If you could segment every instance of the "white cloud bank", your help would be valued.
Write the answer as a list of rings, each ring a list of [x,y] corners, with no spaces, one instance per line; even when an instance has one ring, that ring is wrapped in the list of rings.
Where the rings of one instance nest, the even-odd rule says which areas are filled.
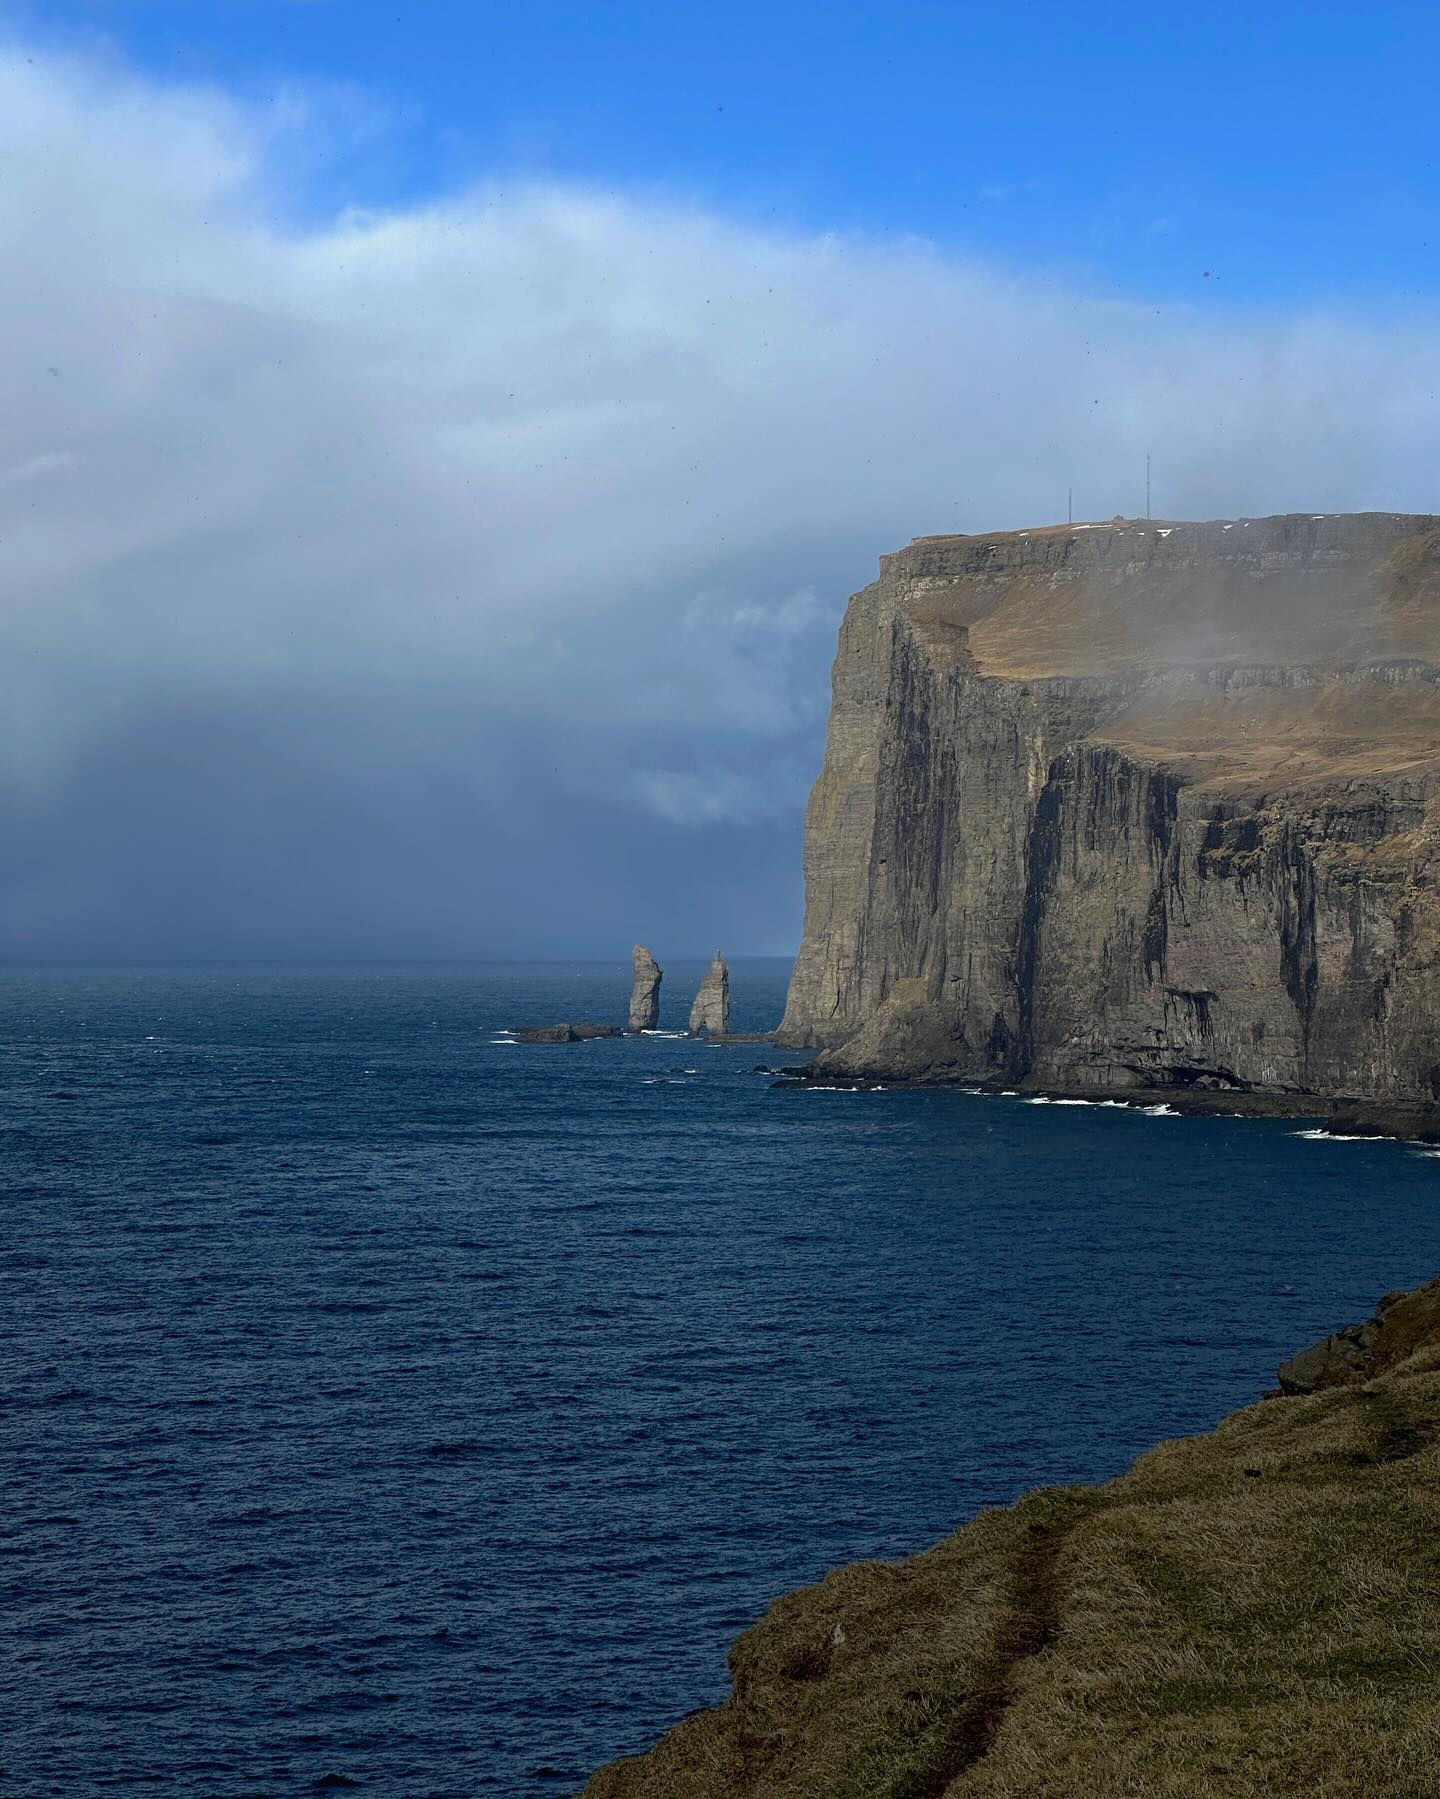
[[[516,813],[562,792],[687,827],[782,819],[790,832],[815,755],[838,600],[870,576],[874,553],[917,533],[1054,520],[1073,484],[1078,517],[1139,509],[1146,449],[1155,452],[1157,510],[1185,514],[1435,506],[1440,329],[1422,318],[1216,315],[1097,297],[911,244],[767,232],[674,201],[533,185],[487,185],[410,209],[298,224],[285,172],[318,128],[294,96],[273,113],[29,50],[0,53],[0,337],[0,559],[7,778],[13,803],[43,808],[108,741],[177,706],[202,738],[205,709],[324,692],[355,722],[382,695],[388,730],[408,742],[445,706],[529,738],[504,752],[508,778],[474,803],[500,857]],[[487,754],[478,722],[464,754]]]

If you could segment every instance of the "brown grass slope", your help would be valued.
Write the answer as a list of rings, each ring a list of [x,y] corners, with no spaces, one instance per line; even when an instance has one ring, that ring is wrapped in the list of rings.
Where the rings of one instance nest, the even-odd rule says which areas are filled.
[[[1302,674],[1299,687],[1148,684],[1096,735],[1135,756],[1222,791],[1417,772],[1440,763],[1440,690],[1432,679],[1440,660],[1440,521],[1431,516],[1375,515],[1296,516],[1203,523],[1134,520],[969,537],[921,538],[891,560],[913,575],[908,608],[936,642],[943,639],[980,674],[1020,681],[1056,677],[1144,680],[1162,670],[1284,667]],[[1405,671],[1430,671],[1430,679],[1396,680]]]
[[[685,1720],[646,1756],[615,1763],[592,1778],[584,1799],[1062,1799],[1233,1799],[1244,1795],[1440,1797],[1440,1280],[1387,1308],[1365,1362],[1345,1383],[1303,1398],[1267,1399],[1232,1416],[1210,1434],[1162,1444],[1107,1486],[1036,1491],[1009,1509],[986,1512],[933,1550],[900,1563],[851,1565],[782,1600],[731,1650],[732,1698]]]

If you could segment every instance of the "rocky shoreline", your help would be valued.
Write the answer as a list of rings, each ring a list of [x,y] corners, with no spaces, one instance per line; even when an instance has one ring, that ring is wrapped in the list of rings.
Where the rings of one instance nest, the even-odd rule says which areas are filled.
[[[969,1080],[949,1075],[894,1077],[878,1071],[861,1075],[840,1074],[820,1061],[775,1071],[778,1086],[823,1084],[828,1087],[862,1089],[882,1086],[888,1091],[948,1091],[1029,1101],[1147,1110],[1162,1106],[1176,1115],[1309,1120],[1336,1137],[1370,1137],[1440,1145],[1440,1104],[1416,1099],[1379,1099],[1193,1087],[1111,1088],[1009,1086],[995,1080]]]

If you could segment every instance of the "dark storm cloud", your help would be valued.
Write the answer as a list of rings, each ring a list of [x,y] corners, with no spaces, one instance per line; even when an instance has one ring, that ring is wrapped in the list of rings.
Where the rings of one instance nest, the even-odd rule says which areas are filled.
[[[18,52],[0,58],[0,344],[8,403],[0,417],[0,562],[6,637],[1,952],[498,954],[611,950],[637,934],[682,948],[782,949],[798,928],[798,814],[819,754],[834,629],[845,591],[871,578],[874,555],[917,532],[1009,526],[1059,516],[1070,484],[1081,516],[1139,508],[1146,448],[1156,453],[1158,509],[1194,514],[1431,505],[1437,334],[1426,326],[1319,317],[1215,320],[1091,297],[1048,279],[1017,279],[924,247],[767,234],[681,204],[549,187],[483,187],[415,210],[294,224],[284,173],[313,153],[326,121],[294,96],[261,114],[209,93],[161,90],[115,71]]]

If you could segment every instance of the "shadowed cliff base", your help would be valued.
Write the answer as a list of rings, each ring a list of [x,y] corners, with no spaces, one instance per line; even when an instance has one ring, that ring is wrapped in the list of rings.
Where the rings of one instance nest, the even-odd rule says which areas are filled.
[[[922,538],[882,562],[880,580],[853,597],[841,630],[825,763],[806,814],[806,924],[778,1042],[820,1050],[819,1068],[835,1076],[1000,1082],[1075,1093],[1170,1089],[1282,1095],[1304,1112],[1340,1096],[1373,1105],[1440,1100],[1440,519],[1369,513],[1167,524],[1134,520],[977,537]]]
[[[1285,1793],[1327,1799],[1431,1794],[1440,1757],[1440,1483],[1440,1280],[1406,1295],[1389,1295],[1373,1321],[1286,1365],[1311,1392],[1255,1403],[1205,1435],[1159,1445],[1107,1486],[1036,1491],[1008,1509],[986,1512],[931,1551],[896,1564],[858,1563],[780,1601],[731,1650],[732,1696],[722,1707],[690,1716],[646,1756],[611,1764],[588,1783],[585,1799],[915,1799],[984,1795],[997,1799],[1206,1798]]]
[[[1243,1118],[1284,1118],[1309,1121],[1335,1136],[1388,1138],[1412,1143],[1440,1144],[1440,1102],[1402,1099],[1371,1099],[1233,1088],[1204,1084],[1123,1089],[1042,1088],[1024,1082],[1012,1089],[995,1080],[977,1084],[973,1078],[933,1069],[901,1078],[886,1070],[837,1073],[833,1058],[822,1058],[807,1064],[774,1070],[779,1088],[815,1085],[867,1088],[880,1085],[893,1092],[908,1089],[948,1089],[974,1096],[1029,1101],[1163,1110],[1179,1116],[1223,1116]]]

